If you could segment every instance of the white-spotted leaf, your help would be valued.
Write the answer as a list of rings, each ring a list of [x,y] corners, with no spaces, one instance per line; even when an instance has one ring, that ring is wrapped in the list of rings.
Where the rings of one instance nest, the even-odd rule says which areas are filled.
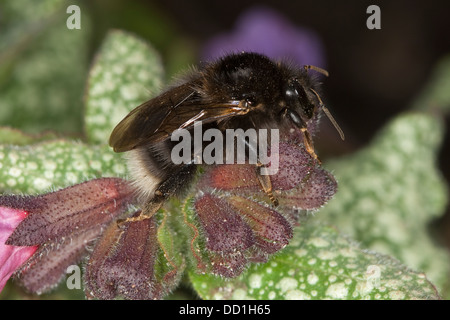
[[[399,115],[388,123],[369,146],[355,154],[327,163],[326,167],[333,170],[339,183],[339,191],[326,207],[316,217],[324,222],[334,224],[341,230],[369,248],[395,257],[413,269],[425,272],[431,281],[442,290],[446,285],[450,268],[450,256],[445,248],[437,246],[428,229],[429,223],[434,219],[442,215],[447,204],[448,189],[442,176],[437,167],[437,155],[443,136],[443,124],[440,118],[424,113],[412,112]]]
[[[449,55],[442,58],[435,67],[429,83],[428,83],[414,102],[412,108],[418,110],[434,111],[441,110],[447,113],[450,111],[450,55]]]
[[[91,178],[112,176],[121,177],[126,176],[126,168],[121,156],[113,152],[107,145],[99,146],[91,146],[78,142],[60,139],[48,141],[28,146],[0,145],[0,191],[6,191],[10,193],[23,193],[30,194],[47,192],[52,188],[72,185]]]
[[[36,133],[49,129],[65,133],[80,132],[82,127],[83,93],[89,64],[88,55],[91,32],[91,22],[88,10],[80,3],[82,15],[81,30],[69,30],[66,25],[67,14],[66,9],[69,3],[63,0],[50,0],[36,1],[16,0],[16,1],[0,1],[1,28],[0,37],[0,125],[12,126],[27,132]]]
[[[123,31],[115,30],[109,33],[102,46],[91,70],[87,90],[85,117],[85,130],[90,143],[107,143],[112,130],[127,113],[160,91],[163,79],[163,70],[161,60],[158,53],[148,44],[136,37]]]
[[[393,258],[363,249],[353,241],[338,233],[335,229],[313,223],[308,223],[297,229],[291,244],[266,263],[252,265],[243,275],[230,281],[209,275],[201,275],[190,272],[190,278],[195,289],[202,299],[293,299],[297,300],[322,299],[342,299],[347,300],[356,299],[385,300],[440,299],[436,290],[423,273],[414,272]]]

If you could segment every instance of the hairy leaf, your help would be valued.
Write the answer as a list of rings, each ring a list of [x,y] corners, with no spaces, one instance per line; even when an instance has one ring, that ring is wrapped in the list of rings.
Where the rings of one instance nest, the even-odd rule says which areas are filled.
[[[425,113],[411,112],[400,115],[390,121],[369,146],[357,153],[326,164],[326,166],[334,171],[339,182],[340,190],[336,196],[317,217],[325,222],[335,224],[340,230],[353,237],[367,247],[395,257],[412,268],[423,271],[440,289],[444,287],[450,270],[450,257],[447,251],[436,245],[427,228],[432,220],[442,215],[448,201],[448,190],[443,178],[437,167],[437,153],[443,137],[443,124],[440,118]]]
[[[115,30],[108,34],[98,54],[90,73],[87,91],[85,118],[85,125],[87,137],[91,143],[107,143],[111,131],[127,113],[161,90],[163,74],[161,59],[154,49],[137,37],[122,31]]]
[[[433,285],[429,282],[424,274],[412,271],[393,258],[363,249],[359,245],[338,233],[335,229],[313,223],[309,223],[304,226],[297,228],[291,244],[264,264],[255,264],[248,268],[247,272],[236,279],[228,280],[210,275],[200,275],[190,271],[189,276],[196,291],[204,299],[351,299],[395,300],[422,299],[440,299],[439,295]]]
[[[61,187],[81,182],[89,178],[113,176],[124,176],[126,172],[125,164],[120,156],[112,151],[108,146],[91,146],[70,140],[60,139],[40,143],[28,146],[0,145],[0,190],[12,193],[22,192],[29,194],[48,191],[52,187]]]
[[[82,18],[80,30],[71,30],[67,28],[66,23],[67,16],[66,9],[70,4],[62,0],[50,0],[31,2],[19,0],[17,1],[1,1],[0,6],[1,18],[0,49],[0,94],[1,98],[0,117],[0,125],[6,125],[11,126],[35,133],[49,129],[55,130],[66,133],[81,132],[82,122],[82,100],[84,85],[89,63],[88,58],[89,43],[91,34],[91,22],[87,8],[81,5]]]

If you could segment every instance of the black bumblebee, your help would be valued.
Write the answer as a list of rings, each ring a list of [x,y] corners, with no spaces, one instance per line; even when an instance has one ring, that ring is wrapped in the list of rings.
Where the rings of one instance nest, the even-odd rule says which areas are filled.
[[[152,216],[162,205],[167,198],[183,189],[195,175],[196,165],[192,163],[184,164],[174,164],[171,160],[171,150],[174,144],[170,137],[174,131],[181,128],[192,129],[195,121],[202,121],[203,125],[221,130],[241,128],[245,130],[249,128],[259,129],[270,128],[296,127],[303,133],[305,150],[318,160],[307,124],[322,110],[329,118],[344,140],[343,133],[321,100],[316,83],[308,73],[312,69],[327,76],[327,71],[311,66],[296,68],[283,63],[275,62],[263,55],[254,53],[228,54],[217,61],[192,72],[160,95],[144,103],[133,110],[116,126],[111,135],[109,143],[116,152],[128,152],[128,166],[134,182],[145,198],[144,210],[140,217],[131,219],[140,219]],[[273,197],[270,176],[258,175],[262,188],[270,197],[275,206],[278,201]],[[257,164],[256,171],[260,168]]]

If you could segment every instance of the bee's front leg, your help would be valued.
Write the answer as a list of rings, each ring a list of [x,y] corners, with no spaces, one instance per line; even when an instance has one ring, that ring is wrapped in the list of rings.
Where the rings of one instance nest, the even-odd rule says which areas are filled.
[[[257,150],[257,144],[252,143],[244,138],[244,143],[246,147],[246,152],[248,152],[248,156],[250,159],[250,155],[256,155],[256,175],[261,186],[263,190],[272,202],[274,206],[278,206],[278,201],[273,194],[271,180],[270,175],[263,175],[261,170],[265,167],[260,160],[258,151]]]
[[[289,108],[285,108],[283,112],[284,116],[285,116],[293,122],[300,130],[303,134],[303,138],[304,146],[307,152],[321,165],[321,161],[315,152],[312,139],[310,134],[307,128],[307,124],[305,122],[297,112]]]

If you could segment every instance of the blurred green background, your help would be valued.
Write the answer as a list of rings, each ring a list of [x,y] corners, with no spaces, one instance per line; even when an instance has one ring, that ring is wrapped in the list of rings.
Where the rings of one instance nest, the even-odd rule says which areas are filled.
[[[172,0],[158,1],[121,1],[117,0],[59,1],[1,0],[0,5],[0,125],[14,127],[31,134],[41,134],[48,129],[58,135],[83,139],[83,99],[89,68],[104,37],[110,29],[122,29],[136,34],[151,43],[162,56],[167,81],[179,72],[199,62],[203,46],[218,34],[232,31],[235,21],[243,12],[256,5],[264,5],[278,12],[295,25],[313,30],[321,38],[325,51],[326,67],[331,76],[323,83],[327,104],[347,136],[343,143],[330,124],[325,121],[316,142],[317,151],[324,159],[350,153],[366,145],[387,120],[408,108],[432,76],[433,69],[442,57],[450,53],[450,21],[447,16],[450,9],[448,1],[295,1],[282,0],[264,1],[211,1],[203,0],[181,1]],[[81,30],[67,30],[66,25],[66,8],[73,3],[81,8]],[[450,181],[450,136],[447,131],[439,158],[440,167],[445,177]],[[367,8],[371,3],[381,7],[381,30],[368,30],[366,26]],[[442,240],[450,247],[450,215],[447,209],[447,214],[430,226],[437,229]],[[17,298],[27,296],[17,288],[8,285],[0,297]],[[45,298],[83,298],[82,293],[67,292],[63,289]],[[447,112],[445,119],[448,128],[450,120]]]

